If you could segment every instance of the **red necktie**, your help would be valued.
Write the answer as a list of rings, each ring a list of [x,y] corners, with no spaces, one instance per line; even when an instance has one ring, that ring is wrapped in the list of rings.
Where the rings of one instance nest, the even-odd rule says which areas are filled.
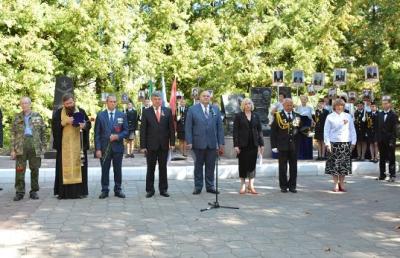
[[[160,122],[160,112],[158,107],[156,110],[156,114],[157,122]]]

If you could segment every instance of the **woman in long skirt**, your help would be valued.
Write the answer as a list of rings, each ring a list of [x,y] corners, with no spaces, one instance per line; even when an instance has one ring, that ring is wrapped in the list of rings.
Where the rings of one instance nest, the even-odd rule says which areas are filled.
[[[352,173],[351,160],[351,153],[355,146],[357,139],[356,130],[355,132],[354,122],[350,114],[344,112],[345,102],[341,99],[336,99],[333,104],[333,112],[327,116],[324,128],[324,141],[328,154],[328,159],[326,163],[325,173],[332,175],[334,183],[333,191],[338,192],[340,191],[345,192],[344,182],[345,176]]]
[[[254,108],[253,102],[249,98],[245,98],[241,104],[241,108],[242,112],[236,114],[233,127],[233,132],[234,148],[237,154],[239,161],[239,175],[241,182],[240,194],[244,194],[246,191],[245,179],[249,178],[248,187],[248,193],[257,194],[257,193],[254,187],[254,183],[257,155],[263,155],[264,149],[264,143],[260,120],[257,114],[253,112]]]

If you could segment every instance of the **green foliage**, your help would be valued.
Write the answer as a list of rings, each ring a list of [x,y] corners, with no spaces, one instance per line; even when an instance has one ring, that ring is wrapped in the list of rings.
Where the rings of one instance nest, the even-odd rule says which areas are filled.
[[[137,90],[147,88],[148,81],[153,79],[156,88],[161,89],[161,75],[164,74],[168,91],[174,77],[178,77],[178,88],[188,96],[191,88],[198,84],[204,88],[213,89],[216,97],[228,92],[246,92],[252,87],[267,86],[271,84],[272,71],[277,68],[285,69],[285,80],[289,83],[293,69],[304,69],[308,83],[314,71],[325,72],[327,76],[327,87],[332,86],[332,73],[334,68],[348,68],[348,82],[343,90],[360,90],[365,87],[372,87],[378,95],[385,93],[392,94],[396,100],[400,94],[398,87],[400,80],[400,2],[396,0],[356,0],[352,1],[306,0],[213,0],[177,0],[173,1],[155,0],[87,0],[83,1],[69,0],[40,1],[2,0],[0,5],[0,106],[5,116],[5,130],[8,131],[8,123],[18,108],[18,99],[23,95],[29,95],[33,101],[33,107],[47,119],[51,118],[55,79],[56,75],[67,75],[73,78],[79,104],[92,115],[102,108],[100,92],[128,92],[133,100],[137,100]],[[380,69],[380,83],[373,85],[364,84],[364,65],[377,64]]]

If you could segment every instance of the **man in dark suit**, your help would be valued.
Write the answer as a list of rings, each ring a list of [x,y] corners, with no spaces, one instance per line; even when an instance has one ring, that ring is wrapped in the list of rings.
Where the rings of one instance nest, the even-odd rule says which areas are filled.
[[[396,130],[398,121],[398,117],[395,112],[391,108],[391,98],[384,98],[382,101],[383,111],[380,112],[378,116],[377,129],[376,134],[380,156],[379,164],[380,170],[380,175],[378,180],[385,180],[386,176],[386,161],[390,162],[389,163],[389,171],[390,177],[389,182],[394,182],[395,180],[396,169],[395,162],[395,148],[397,135],[396,134]]]
[[[122,178],[122,162],[124,149],[123,140],[128,137],[128,125],[126,115],[116,109],[117,102],[116,100],[116,96],[111,94],[107,97],[106,101],[107,109],[98,113],[95,124],[95,143],[96,157],[100,158],[102,170],[101,182],[102,188],[99,198],[103,199],[108,197],[109,189],[109,172],[112,160],[113,163],[114,177],[114,195],[120,198],[125,198],[125,194],[123,193],[121,188]]]
[[[154,181],[155,167],[158,159],[159,169],[159,186],[160,196],[169,197],[168,191],[167,170],[167,166],[168,152],[170,148],[174,148],[175,144],[175,137],[174,122],[171,110],[165,107],[161,107],[162,101],[161,94],[158,90],[152,93],[151,99],[153,106],[143,111],[140,132],[140,144],[142,152],[145,152],[147,164],[146,185],[146,198],[149,198],[153,196],[155,192],[154,185]]]
[[[280,112],[276,112],[274,120],[271,126],[271,143],[272,151],[276,153],[279,152],[279,180],[281,192],[286,193],[289,191],[293,193],[297,192],[296,188],[297,172],[297,145],[298,131],[300,127],[300,115],[294,112],[293,111],[293,100],[286,98],[283,103],[284,109]],[[287,163],[289,163],[289,181],[287,178]]]
[[[195,157],[194,179],[194,189],[193,194],[197,195],[201,193],[203,186],[203,166],[205,166],[205,174],[206,190],[210,193],[216,193],[216,190],[214,186],[214,172],[217,153],[222,156],[224,152],[224,134],[220,110],[217,107],[210,104],[210,95],[209,91],[205,90],[200,93],[200,103],[197,104],[189,108],[186,119],[185,126],[185,137],[188,149],[193,149]]]

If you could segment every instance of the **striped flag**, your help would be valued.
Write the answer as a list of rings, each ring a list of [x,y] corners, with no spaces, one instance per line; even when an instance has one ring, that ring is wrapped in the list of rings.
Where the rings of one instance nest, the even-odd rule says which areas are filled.
[[[169,103],[173,116],[175,116],[176,112],[176,92],[177,84],[176,77],[175,77],[173,82],[172,85],[170,98]]]

